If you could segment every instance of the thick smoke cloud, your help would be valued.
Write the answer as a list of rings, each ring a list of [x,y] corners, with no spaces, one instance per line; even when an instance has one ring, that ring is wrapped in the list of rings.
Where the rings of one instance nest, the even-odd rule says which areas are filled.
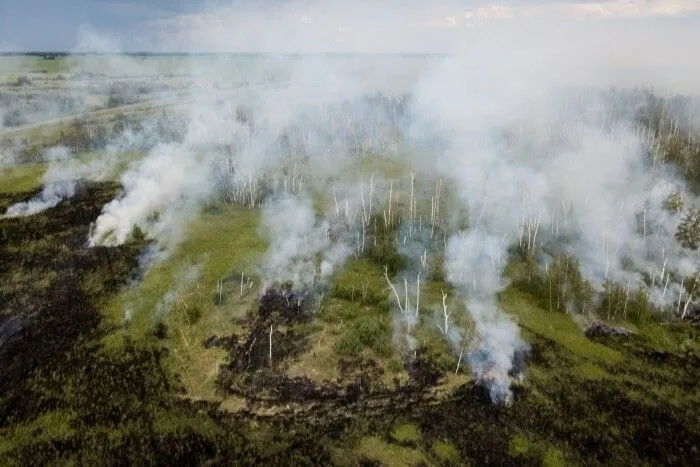
[[[155,237],[162,235],[167,237],[179,235],[179,231],[187,219],[187,213],[192,211],[195,200],[204,198],[208,192],[208,168],[206,164],[206,157],[199,157],[176,144],[156,146],[145,159],[136,163],[123,175],[121,180],[126,190],[125,195],[106,205],[91,234],[90,244],[118,245],[126,241],[136,225],[143,225],[147,233]]]

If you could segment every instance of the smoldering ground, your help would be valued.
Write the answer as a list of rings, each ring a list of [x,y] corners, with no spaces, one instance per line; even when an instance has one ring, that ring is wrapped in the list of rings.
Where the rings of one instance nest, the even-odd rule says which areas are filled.
[[[526,347],[515,322],[498,309],[498,294],[507,285],[503,276],[510,245],[537,248],[545,244],[574,254],[593,285],[600,288],[606,279],[637,284],[648,270],[656,278],[651,294],[661,306],[684,294],[679,278],[698,270],[698,256],[679,246],[673,237],[680,216],[669,214],[661,201],[674,190],[691,206],[698,202],[679,174],[663,164],[649,164],[650,138],[641,132],[634,110],[644,103],[645,93],[603,94],[598,88],[620,83],[614,60],[626,56],[626,68],[648,65],[649,52],[639,52],[640,25],[621,24],[613,52],[599,53],[600,43],[589,38],[594,26],[567,23],[566,33],[558,21],[545,17],[536,21],[537,32],[516,21],[477,25],[467,36],[480,38],[448,58],[426,58],[417,66],[415,57],[382,62],[371,59],[314,57],[275,62],[273,79],[229,96],[222,103],[198,94],[203,86],[192,87],[183,115],[184,122],[177,140],[160,141],[151,128],[141,128],[140,140],[150,141],[144,159],[131,163],[121,176],[124,194],[104,207],[91,232],[89,245],[121,245],[138,225],[148,236],[173,248],[205,201],[239,191],[252,208],[262,203],[263,226],[271,249],[260,269],[264,283],[290,280],[303,287],[331,273],[360,248],[368,216],[391,217],[392,182],[386,174],[374,173],[375,202],[364,198],[371,179],[363,180],[361,190],[347,175],[353,164],[378,156],[402,163],[426,177],[443,177],[455,183],[456,206],[442,206],[443,211],[471,205],[468,226],[451,226],[444,239],[444,264],[449,282],[461,295],[480,338],[479,348],[466,356],[477,378],[489,384],[493,400],[509,400],[508,374],[515,356]],[[223,26],[200,34],[189,29],[176,38],[194,44],[225,43],[235,34]],[[345,192],[345,208],[316,209],[310,200],[318,195],[331,198]],[[222,61],[197,72],[205,86],[216,82],[228,65]],[[296,43],[291,35],[285,38],[285,47],[302,49],[311,42],[307,34]],[[406,212],[406,193],[402,195],[402,219],[415,223],[413,202]],[[654,84],[654,76],[641,71],[630,84]],[[225,9],[207,12],[212,17],[238,24]],[[348,235],[327,235],[342,216]],[[326,5],[320,15],[334,16],[340,10]],[[351,15],[352,25],[362,25],[363,15]],[[394,11],[389,7],[367,7],[378,13]],[[357,49],[368,48],[367,37],[361,37]],[[251,68],[268,66],[255,61],[245,64]],[[280,39],[271,30],[268,45]],[[132,130],[114,138],[134,137]],[[443,43],[458,37],[442,34]],[[698,74],[690,65],[687,74]],[[664,47],[656,43],[656,55]]]

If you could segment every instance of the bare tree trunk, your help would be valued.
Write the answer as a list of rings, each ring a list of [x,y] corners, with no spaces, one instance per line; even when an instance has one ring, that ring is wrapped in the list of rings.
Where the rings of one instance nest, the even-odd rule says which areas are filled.
[[[623,317],[626,318],[627,314],[627,308],[629,300],[630,289],[631,285],[631,281],[632,280],[628,279],[628,284],[626,292],[626,296],[625,303],[623,309]]]
[[[408,310],[409,303],[408,300],[408,292],[407,281],[404,277],[405,298],[405,309]]]
[[[269,363],[271,366],[272,362],[272,339],[273,327],[271,324],[269,334]]]
[[[447,336],[449,329],[448,330],[449,323],[449,319],[450,313],[447,308],[446,301],[447,295],[444,291],[440,291],[442,292],[442,300],[443,310],[444,324],[442,330],[444,335]]]
[[[409,236],[412,236],[413,229],[414,215],[414,211],[415,181],[416,173],[412,171],[411,174],[411,190],[409,202]]]
[[[419,314],[420,294],[420,272],[417,276],[417,281],[416,300],[416,309],[415,313],[417,317]]]
[[[458,361],[456,367],[455,374],[457,374],[459,370],[461,363],[463,355],[464,348],[465,346],[465,342],[463,342],[462,345],[458,359]]]
[[[404,313],[404,309],[402,305],[396,289],[393,284],[390,280],[388,276],[388,269],[385,265],[385,269],[384,276],[387,282],[395,297],[400,310],[402,314]]]

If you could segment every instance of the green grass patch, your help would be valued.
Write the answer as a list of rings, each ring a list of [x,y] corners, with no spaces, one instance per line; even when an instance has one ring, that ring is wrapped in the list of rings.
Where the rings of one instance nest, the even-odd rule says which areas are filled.
[[[568,465],[564,456],[560,451],[551,447],[547,449],[542,459],[542,465],[545,467],[563,467]]]
[[[144,336],[156,321],[153,312],[168,292],[172,292],[176,297],[174,301],[188,307],[199,306],[203,314],[202,318],[206,318],[207,312],[213,312],[215,305],[214,301],[217,284],[220,280],[227,278],[242,270],[248,270],[246,277],[252,275],[257,259],[265,249],[265,242],[257,235],[258,213],[244,208],[236,207],[226,207],[224,211],[215,215],[205,214],[190,224],[185,235],[185,239],[175,250],[168,259],[154,266],[136,287],[125,291],[107,306],[106,310],[113,323],[119,323],[123,320],[125,307],[132,309],[132,317],[127,330],[137,336]],[[186,271],[199,264],[200,272],[190,281],[185,280]],[[184,285],[181,290],[176,290],[178,281],[194,283]],[[168,321],[170,309],[163,313]]]
[[[636,325],[636,330],[641,337],[651,346],[660,350],[672,352],[681,352],[683,353],[692,352],[696,354],[700,354],[700,332],[697,328],[685,323],[676,324],[670,323],[657,323],[651,322]]]
[[[381,465],[389,467],[396,466],[410,466],[425,465],[429,464],[428,459],[420,450],[391,444],[384,442],[380,438],[372,436],[363,438],[360,441],[356,451],[361,458],[366,460],[379,462]]]
[[[390,157],[374,154],[367,154],[362,157],[357,159],[349,164],[347,173],[355,175],[350,178],[359,181],[366,181],[369,176],[373,174],[384,179],[393,179],[397,180],[409,177],[410,172],[408,164],[400,158]]]
[[[120,329],[105,338],[106,345],[121,345],[123,337],[129,336],[137,340],[160,339],[171,349],[167,363],[174,373],[179,374],[191,397],[211,399],[214,395],[214,382],[218,373],[218,366],[226,356],[225,350],[219,348],[205,349],[201,343],[212,335],[226,336],[236,329],[232,318],[244,315],[256,301],[256,289],[250,290],[246,285],[241,293],[238,285],[240,271],[244,271],[245,283],[255,272],[255,264],[265,250],[265,243],[258,235],[259,213],[240,207],[224,206],[215,214],[204,214],[188,226],[184,242],[179,245],[168,259],[154,266],[136,287],[124,291],[115,299],[106,305],[105,310],[109,322]],[[226,299],[220,303],[217,287],[220,282],[225,284]]]
[[[576,368],[576,369],[580,376],[586,379],[592,380],[599,381],[610,375],[606,371],[599,366],[594,364],[590,362],[586,362],[581,365]]]
[[[42,179],[47,168],[47,165],[43,163],[29,163],[23,164],[13,165],[0,170],[0,192],[7,193],[15,193],[33,190],[41,185]]]
[[[419,429],[414,425],[407,423],[402,424],[398,425],[392,430],[391,435],[392,440],[400,444],[405,445],[417,445],[421,439],[421,435]]]
[[[564,456],[560,450],[543,441],[534,442],[522,434],[518,433],[511,440],[509,448],[509,452],[514,458],[531,461],[537,461],[544,466],[558,467],[568,465]]]
[[[154,418],[153,423],[154,428],[160,433],[170,433],[183,432],[191,430],[208,437],[217,435],[220,427],[210,418],[204,415],[194,417],[190,414],[185,414],[175,411],[159,411]]]
[[[525,437],[520,434],[516,434],[511,440],[510,445],[510,452],[513,456],[517,457],[521,457],[527,455],[531,451],[532,447],[530,442]]]
[[[43,414],[36,419],[26,423],[4,428],[0,430],[0,456],[5,455],[15,449],[26,446],[51,440],[56,441],[70,438],[74,433],[71,424],[72,417],[70,413],[57,410]]]
[[[342,319],[342,324],[324,324],[321,329],[332,329],[334,333],[339,333],[333,348],[335,354],[339,357],[358,357],[363,351],[368,350],[383,358],[388,358],[392,356],[394,351],[391,339],[391,318],[385,313],[379,313],[371,307],[363,306],[337,299],[324,303],[323,315],[336,314],[335,319]]]
[[[457,449],[450,442],[438,440],[432,444],[432,453],[439,462],[444,465],[459,465],[461,461],[460,455]]]
[[[393,356],[392,331],[389,296],[386,289],[387,285],[380,268],[366,259],[351,260],[334,278],[330,292],[321,305],[318,315],[321,325],[320,329],[330,330],[337,335],[332,350],[337,357],[358,357],[366,350],[385,360]]]
[[[367,305],[379,312],[386,310],[391,306],[390,297],[387,291],[387,284],[380,267],[365,259],[349,261],[343,269],[334,277],[330,295],[351,302]],[[336,317],[332,315],[322,315],[331,321]]]
[[[419,346],[423,351],[423,358],[430,362],[435,368],[445,372],[451,372],[455,370],[457,360],[449,340],[441,332],[431,319],[427,319],[422,321],[420,325],[416,326],[412,331],[412,335],[416,340]]]
[[[513,289],[509,289],[503,293],[499,304],[504,311],[512,315],[522,327],[542,336],[556,341],[575,355],[592,361],[604,364],[613,364],[619,362],[622,358],[622,354],[615,350],[587,339],[581,329],[567,314],[549,312],[534,305],[532,300],[523,292]]]

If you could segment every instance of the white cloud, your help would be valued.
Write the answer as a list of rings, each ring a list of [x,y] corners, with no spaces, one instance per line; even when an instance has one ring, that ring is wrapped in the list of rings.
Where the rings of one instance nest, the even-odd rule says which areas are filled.
[[[700,2],[696,0],[617,0],[615,1],[581,3],[572,5],[571,9],[574,14],[583,17],[648,17],[671,16],[678,16],[691,13],[700,12]]]
[[[474,22],[534,19],[549,17],[560,17],[564,19],[584,19],[591,20],[603,18],[611,19],[634,18],[655,18],[679,16],[700,12],[700,1],[694,0],[613,0],[600,2],[520,2],[508,5],[494,5],[478,7],[449,15],[438,21],[423,23],[426,27],[451,28],[467,25]]]
[[[524,27],[542,21],[552,24],[582,21],[593,26],[614,20],[650,21],[691,16],[700,12],[700,0],[621,0],[588,2],[546,1],[472,2],[473,7],[466,8],[456,0],[452,0],[435,5],[423,0],[372,2],[366,1],[352,2],[308,0],[276,3],[251,4],[212,8],[195,14],[185,14],[154,20],[149,23],[149,29],[154,31],[154,45],[171,50],[226,52],[235,51],[268,52],[450,52],[454,46],[467,43],[490,27]],[[700,32],[700,15],[694,20]]]

